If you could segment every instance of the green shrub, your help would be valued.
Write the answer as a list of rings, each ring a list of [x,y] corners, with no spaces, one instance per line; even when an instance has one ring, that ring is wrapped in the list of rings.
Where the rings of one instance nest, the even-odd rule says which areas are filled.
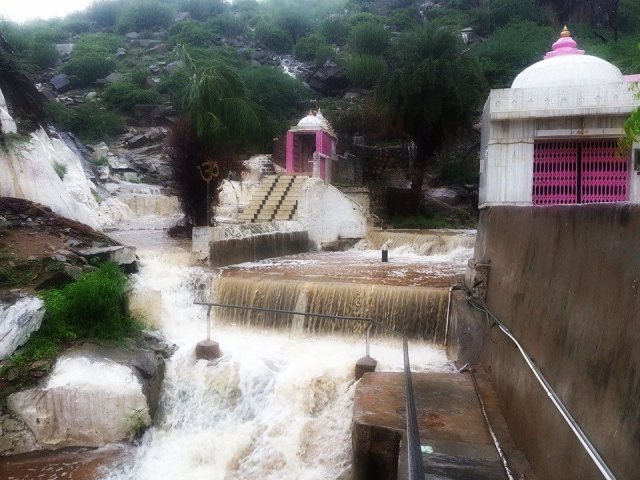
[[[312,24],[308,10],[299,4],[292,3],[276,11],[275,18],[278,26],[290,35],[294,42],[311,30]]]
[[[325,39],[319,35],[314,33],[299,39],[295,46],[294,53],[297,58],[306,61],[311,61],[316,59],[318,49],[327,46]]]
[[[390,36],[383,26],[377,23],[370,22],[366,22],[355,25],[350,31],[348,45],[354,52],[364,54],[375,55],[379,55],[385,51],[388,45]]]
[[[310,94],[304,87],[301,82],[287,75],[277,68],[262,66],[254,68],[248,68],[241,71],[240,75],[247,89],[250,99],[256,103],[269,113],[279,125],[287,127],[287,122],[300,114],[302,103],[309,98]]]
[[[203,48],[211,46],[216,43],[217,34],[215,30],[211,28],[207,28],[203,23],[195,21],[188,21],[175,24],[170,30],[170,43],[177,44],[189,45]]]
[[[246,24],[239,17],[228,14],[223,14],[213,19],[210,23],[221,35],[229,37],[239,36],[245,33],[246,29]]]
[[[79,85],[85,85],[105,76],[114,71],[116,66],[115,60],[111,56],[122,43],[121,39],[115,35],[103,34],[89,34],[82,37],[76,44],[69,60],[63,65],[62,70],[69,75],[73,75],[76,78]]]
[[[130,74],[130,78],[132,83],[139,87],[144,88],[147,86],[148,71],[143,68],[133,70]]]
[[[88,7],[86,11],[89,18],[96,23],[98,27],[113,27],[116,23],[118,14],[122,9],[125,3],[121,0],[111,0],[107,1],[101,0],[96,0]]]
[[[368,55],[355,55],[348,59],[346,65],[346,69],[347,77],[355,86],[365,88],[371,88],[375,86],[380,79],[387,71],[387,63],[380,57]]]
[[[162,78],[158,90],[160,93],[169,95],[174,106],[180,108],[182,105],[185,93],[190,80],[190,76],[188,72],[184,67],[173,71]]]
[[[555,35],[550,27],[542,27],[532,22],[514,22],[496,30],[488,40],[482,43],[474,50],[474,54],[478,56],[480,63],[491,88],[501,88],[508,87],[517,74],[533,63],[541,59],[543,55],[548,49]]]
[[[123,128],[122,118],[115,112],[103,109],[93,103],[84,104],[76,108],[70,108],[56,102],[50,102],[44,105],[45,116],[60,130],[71,132],[77,136],[86,143],[94,143],[112,138],[122,132]]]
[[[44,292],[43,296],[46,312],[44,317],[56,325],[66,325],[77,337],[101,339],[119,340],[125,337],[132,329],[133,325],[131,320],[125,313],[124,305],[125,297],[126,278],[117,265],[111,262],[106,262],[94,271],[83,275],[74,282],[67,285],[61,290],[52,290]]]
[[[327,18],[320,24],[319,31],[329,42],[338,45],[342,45],[346,42],[350,27],[345,19],[339,16],[334,15]]]
[[[291,52],[292,46],[292,40],[289,34],[271,22],[262,19],[256,26],[254,33],[256,39],[270,49],[277,53],[287,53]]]
[[[218,15],[224,12],[225,8],[225,3],[221,0],[181,0],[178,5],[179,11],[186,11],[190,12],[191,17],[199,20],[203,20],[211,16]]]
[[[158,104],[162,102],[162,96],[154,89],[143,89],[128,81],[122,81],[113,83],[105,88],[102,93],[102,97],[106,104],[111,107],[129,113],[133,112],[135,105],[140,104]]]
[[[118,16],[116,27],[117,31],[123,34],[132,31],[140,32],[145,31],[152,31],[168,27],[172,23],[174,14],[173,10],[165,4],[157,1],[146,0],[136,2],[132,2]]]
[[[27,56],[28,60],[31,64],[36,65],[42,69],[52,67],[56,65],[58,58],[58,53],[56,49],[52,44],[33,42],[29,48]]]
[[[98,79],[105,77],[115,70],[116,64],[114,60],[99,53],[88,53],[80,55],[73,55],[67,63],[65,63],[62,69],[64,73],[73,76],[77,79],[77,84],[81,86],[86,85]]]

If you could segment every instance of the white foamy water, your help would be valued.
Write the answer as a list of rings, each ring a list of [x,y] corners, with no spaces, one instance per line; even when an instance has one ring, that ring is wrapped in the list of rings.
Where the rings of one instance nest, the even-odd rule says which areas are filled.
[[[141,287],[162,291],[161,329],[180,348],[167,365],[159,417],[156,426],[146,433],[132,461],[113,470],[105,477],[110,480],[155,480],[159,478],[173,478],[189,480],[264,479],[335,479],[350,467],[351,455],[350,427],[355,386],[352,374],[356,360],[365,354],[363,338],[339,336],[313,336],[281,330],[263,330],[231,325],[215,325],[211,337],[220,343],[224,357],[215,362],[195,361],[194,344],[206,337],[206,307],[192,305],[194,298],[202,292],[208,292],[211,273],[199,268],[177,266],[175,260],[178,256],[161,253],[144,253],[142,269],[136,278]],[[415,342],[411,344],[411,362],[414,370],[450,370],[450,365],[441,349],[425,343]],[[371,353],[379,362],[378,370],[402,370],[401,342],[393,339],[382,339],[372,342]]]
[[[130,368],[108,360],[100,359],[91,359],[84,357],[62,357],[57,361],[47,384],[47,388],[66,387],[72,387],[80,389],[94,390],[99,388],[107,392],[115,388],[119,390],[123,388],[129,389],[134,393],[140,390],[140,384],[138,380],[132,373]]]

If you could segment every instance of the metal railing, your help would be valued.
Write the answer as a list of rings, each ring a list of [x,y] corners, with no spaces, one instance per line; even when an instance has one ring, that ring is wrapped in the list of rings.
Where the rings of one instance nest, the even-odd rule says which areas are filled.
[[[259,307],[216,303],[212,302],[194,301],[194,304],[207,306],[207,323],[208,329],[207,338],[210,339],[210,331],[211,325],[210,316],[212,307],[269,312],[281,314],[301,315],[307,317],[325,318],[335,320],[368,322],[365,334],[365,356],[370,357],[370,342],[371,330],[375,326],[401,338],[403,343],[403,352],[405,387],[406,426],[407,436],[407,464],[408,480],[424,480],[424,473],[418,424],[410,367],[407,336],[397,331],[377,320],[369,318],[302,312]]]

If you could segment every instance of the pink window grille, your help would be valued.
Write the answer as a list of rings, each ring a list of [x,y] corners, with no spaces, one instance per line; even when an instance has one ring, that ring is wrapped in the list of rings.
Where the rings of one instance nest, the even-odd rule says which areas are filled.
[[[628,200],[629,172],[630,168],[628,159],[619,155],[617,141],[611,140],[588,141],[583,143],[581,155],[582,164],[581,203],[595,203],[624,201]]]
[[[577,192],[578,168],[578,142],[566,141],[561,142],[535,142],[534,147],[533,200],[534,205],[566,204],[577,203],[578,199]]]
[[[621,157],[618,153],[616,140],[608,139],[606,140],[554,141],[536,142],[534,146],[533,203],[539,205],[583,203],[595,203],[624,201],[628,200],[629,164],[628,159]]]

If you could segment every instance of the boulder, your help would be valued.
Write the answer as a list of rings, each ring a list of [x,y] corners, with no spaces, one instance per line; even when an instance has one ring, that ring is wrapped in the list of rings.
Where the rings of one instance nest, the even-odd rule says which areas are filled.
[[[125,77],[124,75],[116,72],[110,74],[102,79],[97,80],[97,84],[107,85],[118,82],[122,81],[126,78]]]
[[[54,88],[57,92],[61,93],[65,92],[71,88],[71,82],[68,76],[62,73],[54,76],[48,81]]]
[[[148,39],[142,39],[137,42],[140,47],[145,48],[155,47],[161,43],[162,42],[158,40]]]
[[[124,48],[119,48],[116,53],[116,59],[121,59],[125,57],[127,53],[127,50]]]
[[[20,346],[26,343],[30,335],[40,327],[45,311],[43,302],[39,298],[31,296],[18,297],[15,301],[5,302],[0,301],[0,360],[7,358]]]
[[[85,98],[86,100],[91,101],[95,100],[97,97],[97,92],[93,91],[86,93]]]
[[[93,159],[106,158],[108,157],[109,151],[109,147],[103,142],[93,146],[93,156],[92,154]]]
[[[15,393],[7,397],[8,408],[27,424],[41,446],[52,449],[74,446],[99,447],[109,443],[127,440],[140,423],[148,426],[152,423],[148,404],[142,385],[133,368],[103,357],[88,355],[75,356],[63,356],[57,362],[51,374],[43,386]]]
[[[128,171],[133,170],[132,166],[128,160],[128,159],[124,157],[120,157],[110,156],[108,159],[108,165],[111,170],[116,170]]]
[[[149,142],[149,138],[144,135],[137,135],[127,140],[126,143],[128,148],[137,148],[145,145]]]
[[[130,42],[138,39],[139,38],[139,34],[136,32],[130,32],[125,35],[125,40],[129,41]]]
[[[163,70],[165,73],[169,73],[179,69],[183,67],[185,63],[180,60],[176,60],[176,61],[171,62],[165,66]]]
[[[63,44],[56,44],[56,49],[59,56],[63,58],[69,57],[73,51],[74,45],[73,43],[65,43]]]
[[[133,249],[123,246],[113,246],[109,247],[93,248],[77,250],[73,252],[87,259],[90,263],[93,259],[100,261],[112,261],[119,265],[126,273],[134,273],[138,271],[137,257]]]
[[[308,83],[311,88],[324,94],[329,95],[345,88],[348,84],[348,82],[345,69],[328,59],[324,64],[315,71],[308,80]]]

